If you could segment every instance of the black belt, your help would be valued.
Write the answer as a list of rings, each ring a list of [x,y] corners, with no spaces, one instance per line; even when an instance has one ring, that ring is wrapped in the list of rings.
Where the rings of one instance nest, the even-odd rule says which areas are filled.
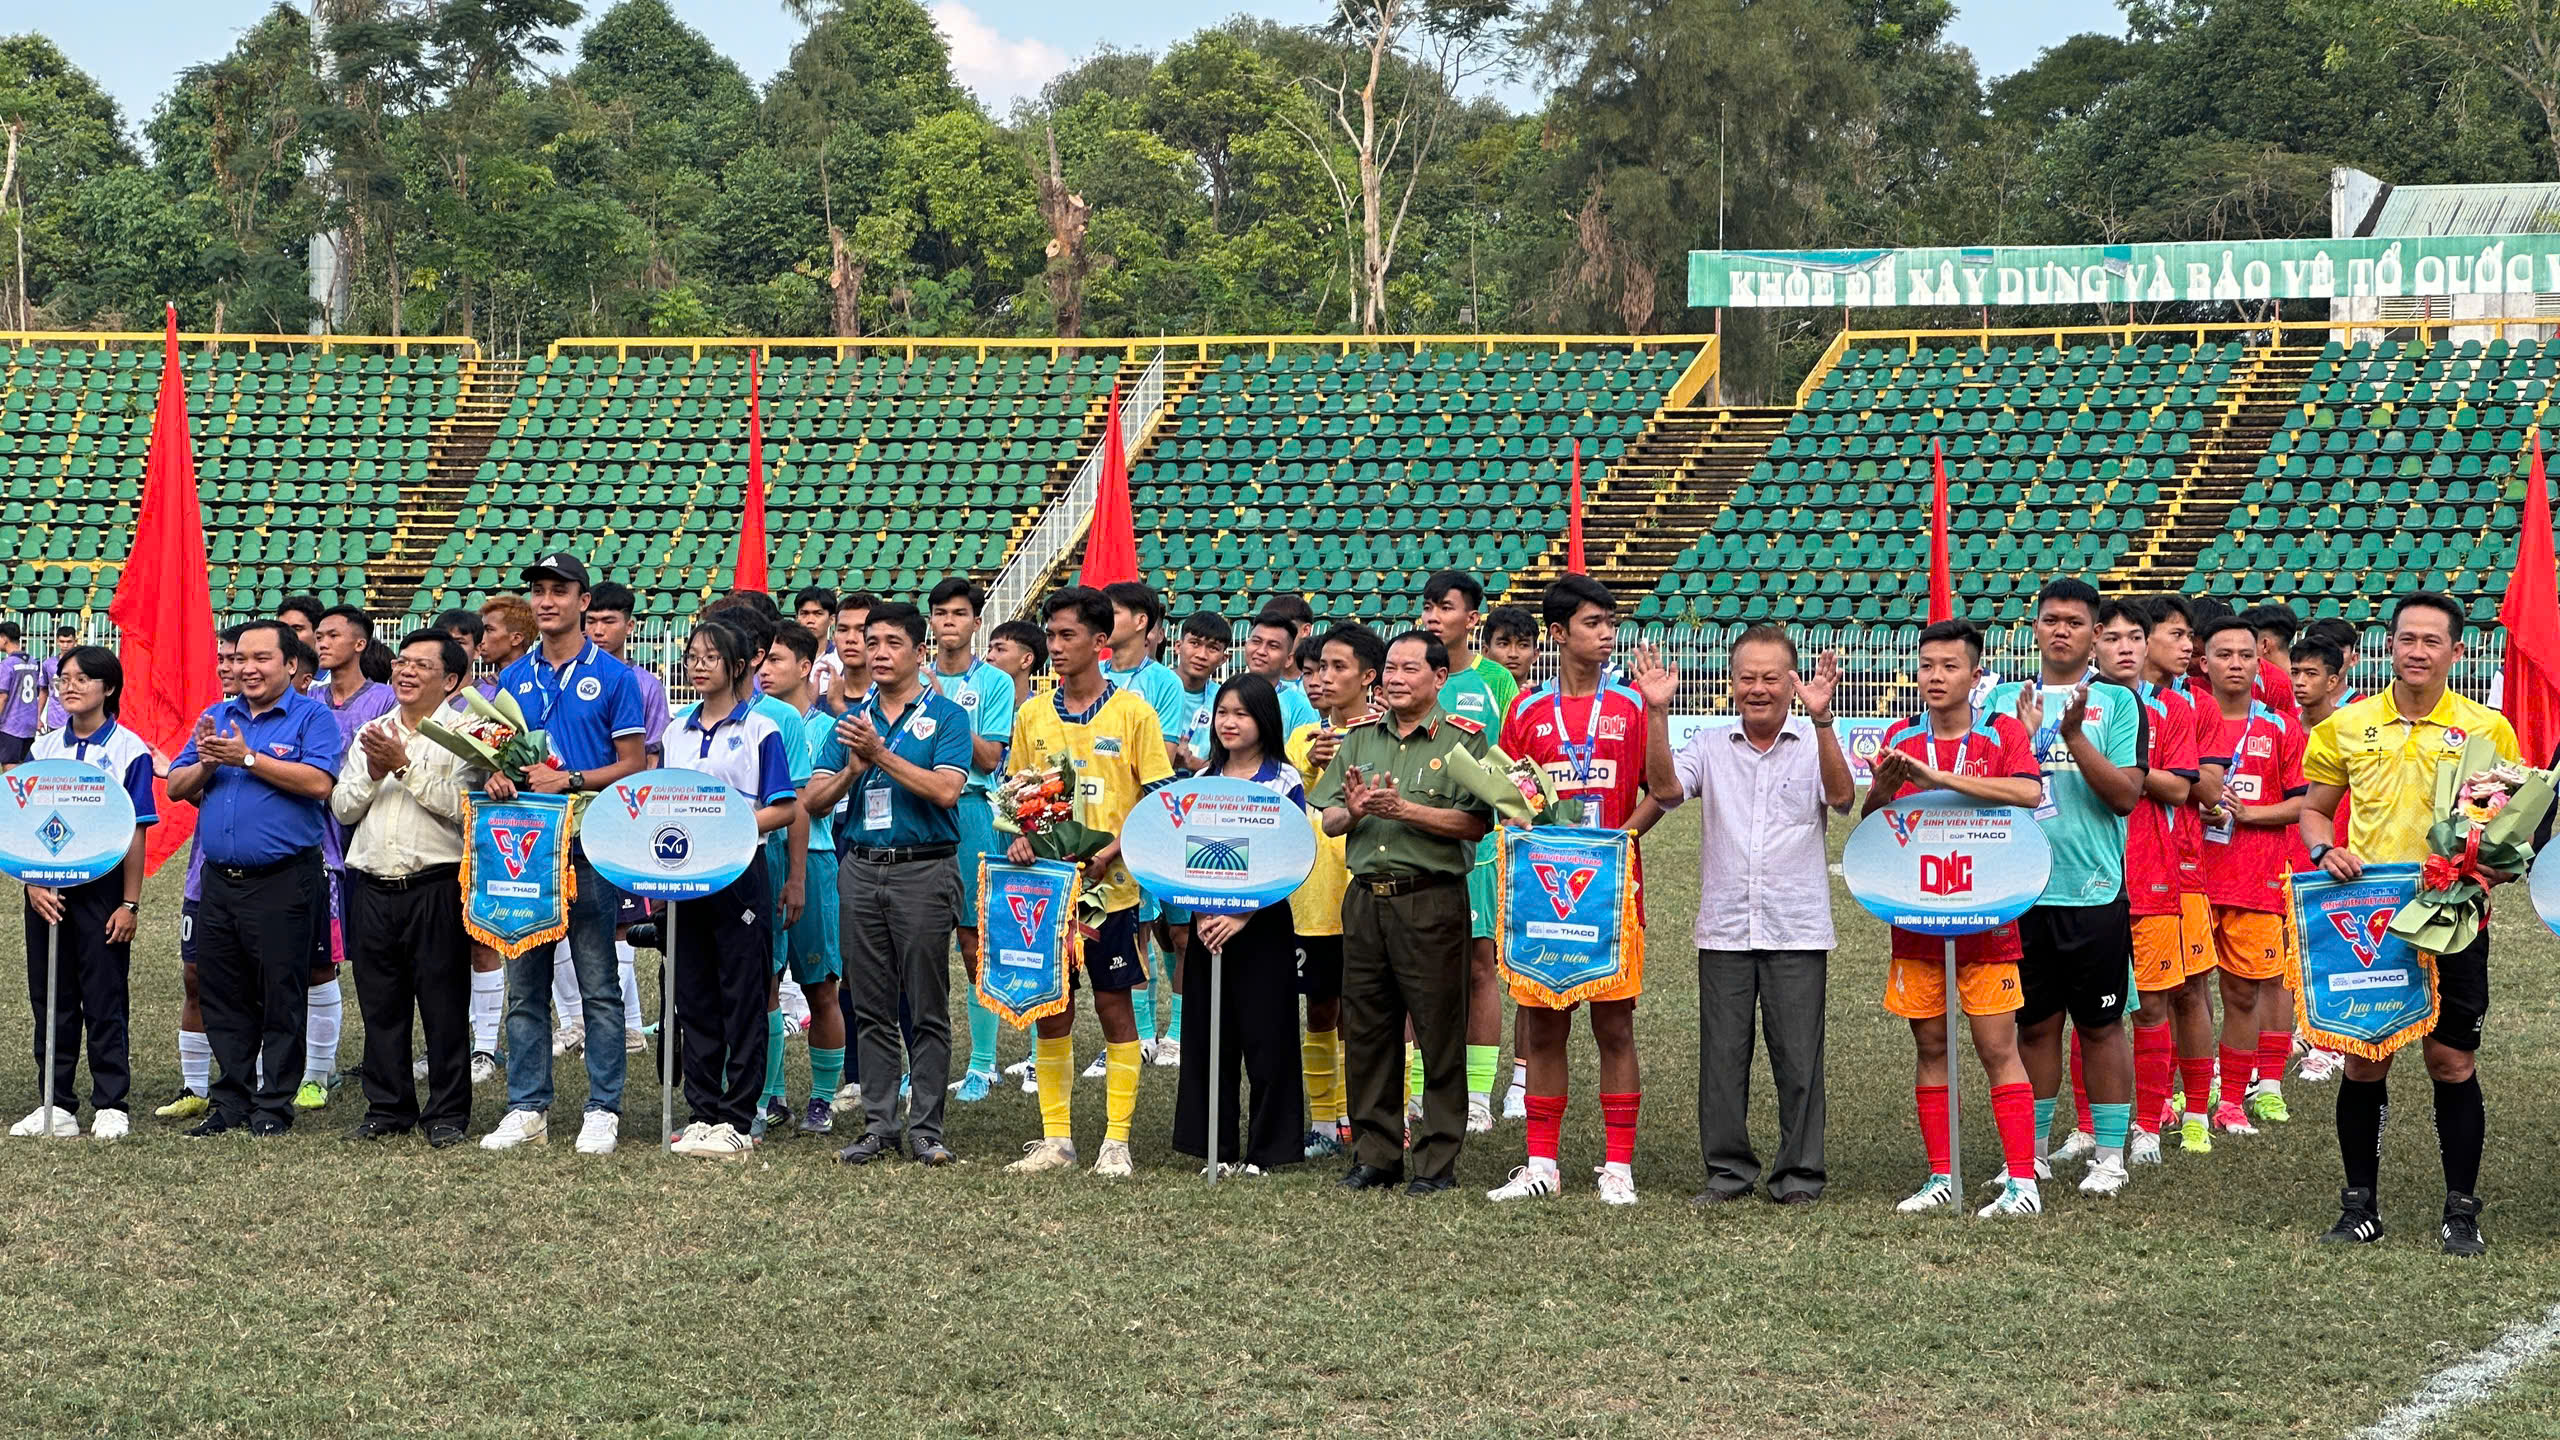
[[[241,866],[208,861],[207,869],[218,873],[226,879],[237,882],[268,877],[290,868],[311,863],[318,858],[315,849],[301,851],[264,864]]]
[[[458,880],[460,869],[459,864],[445,864],[426,867],[403,876],[382,876],[351,868],[346,871],[349,876],[377,889],[392,892],[402,892],[432,884]]]
[[[1387,872],[1354,877],[1353,882],[1376,897],[1390,898],[1457,881],[1460,877],[1454,874],[1439,872]]]
[[[883,864],[896,864],[949,858],[955,855],[958,847],[954,842],[913,846],[876,848],[870,847],[852,847],[845,852],[852,858],[866,863]]]

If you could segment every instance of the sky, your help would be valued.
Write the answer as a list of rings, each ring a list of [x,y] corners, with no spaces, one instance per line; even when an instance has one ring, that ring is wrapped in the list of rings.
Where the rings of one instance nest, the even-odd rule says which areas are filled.
[[[1099,45],[1155,51],[1227,13],[1246,12],[1289,23],[1313,22],[1329,10],[1322,0],[1241,0],[1203,5],[1112,3],[1099,6],[1063,5],[1053,0],[926,0],[952,45],[955,72],[996,114]],[[182,68],[219,58],[274,0],[0,0],[0,35],[39,30],[119,100],[129,130],[138,132]],[[2123,33],[2122,15],[2112,0],[1960,0],[1952,38],[1971,49],[1986,80],[2026,67],[2041,50],[2084,30]],[[803,28],[774,0],[669,0],[675,10],[761,85],[783,67]],[[1516,80],[1499,90],[1516,107],[1534,102],[1534,84]],[[589,0],[590,15],[609,9],[610,0]],[[561,63],[574,63],[574,43]]]

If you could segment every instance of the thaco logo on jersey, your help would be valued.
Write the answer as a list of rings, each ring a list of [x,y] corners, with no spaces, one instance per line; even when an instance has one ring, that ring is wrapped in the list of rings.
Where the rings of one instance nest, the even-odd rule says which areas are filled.
[[[1970,854],[1953,853],[1945,855],[1923,854],[1919,859],[1919,884],[1924,893],[1943,896],[1970,893],[1974,887],[1974,859]]]
[[[1536,862],[1531,869],[1559,919],[1569,918],[1598,873],[1597,867],[1583,866],[1564,868],[1549,862]]]

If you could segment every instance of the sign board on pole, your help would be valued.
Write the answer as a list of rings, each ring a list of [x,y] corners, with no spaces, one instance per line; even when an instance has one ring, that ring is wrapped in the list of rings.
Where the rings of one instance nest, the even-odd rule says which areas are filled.
[[[1871,913],[1897,927],[1932,936],[1951,937],[1995,929],[2016,919],[2040,899],[2049,873],[2052,852],[2042,830],[2028,809],[1984,806],[1952,792],[1936,791],[1898,799],[1867,818],[1852,834],[1842,854],[1843,873],[1854,899]]]
[[[1139,883],[1161,902],[1210,913],[1248,913],[1286,899],[1304,880],[1315,862],[1316,847],[1310,814],[1285,796],[1248,781],[1226,777],[1199,776],[1169,784],[1141,798],[1121,829],[1122,858]]]
[[[118,780],[96,765],[69,759],[47,759],[20,765],[4,776],[7,798],[0,806],[0,872],[26,884],[57,888],[82,884],[115,871],[126,857],[136,820],[131,798]]]
[[[656,769],[631,776],[608,787],[589,803],[577,836],[587,858],[603,879],[631,895],[677,901],[710,895],[736,880],[758,853],[754,803],[713,776],[692,770]]]

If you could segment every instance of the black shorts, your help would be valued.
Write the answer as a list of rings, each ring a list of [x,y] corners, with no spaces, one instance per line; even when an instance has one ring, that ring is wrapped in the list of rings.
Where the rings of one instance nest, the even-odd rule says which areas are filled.
[[[33,738],[0,734],[0,765],[13,765],[25,763],[30,759]]]
[[[2463,951],[2437,957],[2439,1019],[2429,1038],[2445,1047],[2474,1054],[2481,1046],[2489,1003],[2488,936],[2486,929]]]
[[[1135,906],[1107,914],[1095,935],[1084,942],[1078,974],[1087,979],[1097,991],[1125,993],[1147,983],[1149,976],[1142,957],[1139,909]]]
[[[199,901],[192,899],[182,900],[179,954],[182,966],[192,966],[196,963],[195,942],[193,932]]]
[[[1329,935],[1299,936],[1297,942],[1297,992],[1312,1001],[1339,1000],[1342,988],[1343,966],[1343,939],[1340,934]]]
[[[2131,920],[2128,901],[2122,897],[2098,906],[2038,905],[2028,910],[2017,922],[2023,952],[2020,967],[2023,1006],[2016,1019],[2022,1027],[2068,1012],[2075,1027],[2090,1030],[2120,1023],[2125,1011],[2132,974]]]
[[[647,921],[652,914],[650,902],[627,892],[619,892],[619,903],[615,922],[617,926],[626,926]]]

